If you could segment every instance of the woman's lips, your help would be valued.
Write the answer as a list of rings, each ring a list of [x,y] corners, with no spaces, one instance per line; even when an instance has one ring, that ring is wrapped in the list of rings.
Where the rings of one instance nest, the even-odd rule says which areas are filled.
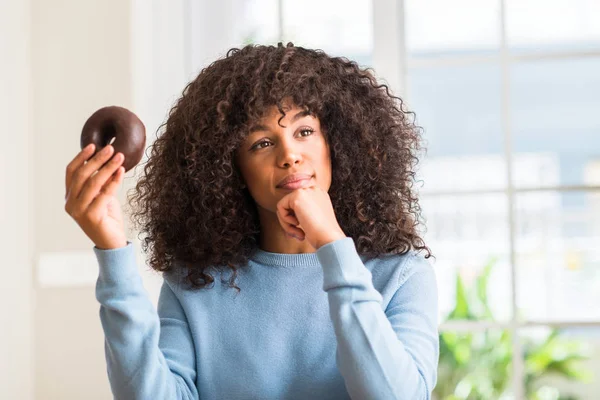
[[[309,184],[312,178],[313,177],[309,178],[308,178],[291,182],[286,184],[279,187],[279,189],[289,190],[293,190],[304,187]]]

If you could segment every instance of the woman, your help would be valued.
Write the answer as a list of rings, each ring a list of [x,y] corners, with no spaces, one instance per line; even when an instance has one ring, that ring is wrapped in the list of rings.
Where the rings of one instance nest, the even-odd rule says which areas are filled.
[[[66,168],[67,203],[65,208],[93,242],[100,269],[96,290],[104,332],[108,375],[115,398],[126,399],[429,399],[436,382],[439,350],[437,323],[437,292],[434,272],[427,259],[432,255],[417,232],[421,212],[412,186],[421,132],[409,119],[400,99],[389,94],[386,85],[379,85],[371,73],[345,58],[330,57],[323,52],[279,43],[277,47],[252,45],[232,50],[206,68],[188,85],[170,113],[162,134],[151,145],[151,155],[129,201],[137,205],[131,219],[146,236],[141,244],[153,269],[164,273],[157,311],[151,304],[138,273],[133,245],[127,240],[116,193],[123,179],[122,154],[113,155],[112,145],[92,158],[93,147],[82,150]]]

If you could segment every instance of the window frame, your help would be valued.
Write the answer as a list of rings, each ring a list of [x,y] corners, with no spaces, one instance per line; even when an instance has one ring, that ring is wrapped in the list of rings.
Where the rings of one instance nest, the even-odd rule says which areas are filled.
[[[511,319],[505,322],[481,321],[451,321],[440,323],[439,331],[472,332],[498,329],[511,331],[512,337],[512,390],[515,398],[524,398],[524,363],[520,331],[532,327],[551,327],[555,328],[578,327],[600,327],[600,321],[548,321],[517,318],[517,282],[519,278],[516,269],[516,196],[521,193],[542,192],[600,192],[600,185],[567,185],[515,187],[513,183],[513,157],[510,104],[510,69],[515,63],[550,60],[569,60],[600,56],[600,51],[564,51],[555,53],[539,52],[532,54],[510,54],[507,41],[505,0],[499,0],[499,11],[500,47],[498,55],[488,56],[466,56],[454,57],[450,56],[432,57],[425,60],[411,58],[407,52],[405,29],[399,28],[397,37],[384,35],[385,29],[378,26],[382,23],[378,16],[397,26],[405,27],[405,0],[373,1],[374,11],[374,69],[384,71],[387,75],[391,72],[396,74],[398,93],[404,93],[403,88],[407,88],[407,77],[410,69],[455,66],[468,66],[480,64],[489,64],[500,65],[502,75],[501,106],[502,124],[501,128],[504,141],[504,155],[507,177],[506,187],[498,189],[459,191],[428,191],[420,195],[424,197],[432,197],[454,195],[502,194],[507,197],[509,225],[509,237],[508,241],[512,314]],[[394,65],[395,59],[406,60],[399,68]],[[390,54],[392,60],[387,60],[385,56]],[[410,99],[410,92],[405,96]]]

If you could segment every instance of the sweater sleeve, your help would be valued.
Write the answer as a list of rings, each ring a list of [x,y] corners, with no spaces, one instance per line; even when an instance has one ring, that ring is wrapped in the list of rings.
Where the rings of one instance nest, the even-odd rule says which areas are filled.
[[[425,258],[414,253],[406,256],[399,280],[399,285],[386,310],[382,310],[382,296],[372,285],[372,274],[364,265],[357,252],[352,238],[348,237],[326,244],[316,251],[324,272],[323,290],[328,294],[330,312],[337,340],[336,362],[352,399],[424,399],[429,400],[437,379],[437,370],[439,354],[439,342],[437,317],[438,307],[437,285],[433,268]]]
[[[94,247],[94,251],[99,263],[99,275],[96,286],[96,297],[100,304],[100,318],[105,336],[105,352],[109,382],[115,399],[198,399],[198,394],[195,384],[196,375],[193,342],[183,309],[171,289],[164,282],[161,289],[157,311],[150,301],[137,269],[133,245],[129,241],[126,247],[115,249],[105,250]]]

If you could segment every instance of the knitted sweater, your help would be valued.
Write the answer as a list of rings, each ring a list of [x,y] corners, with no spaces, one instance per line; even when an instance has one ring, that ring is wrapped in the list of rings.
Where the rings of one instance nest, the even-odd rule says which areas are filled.
[[[137,268],[134,247],[130,241],[126,247],[108,250],[93,248],[100,267],[95,296],[100,303],[100,317],[105,336],[105,351],[108,375],[113,395],[118,399],[385,399],[429,399],[436,382],[439,352],[437,287],[433,268],[421,254],[411,251],[403,255],[385,255],[368,261],[357,253],[353,239],[347,236],[323,246],[314,253],[295,254],[273,253],[257,249],[247,267],[239,269],[236,284],[242,289],[239,293],[216,275],[213,287],[199,290],[186,289],[182,283],[182,272],[164,272],[157,308],[150,301]]]

